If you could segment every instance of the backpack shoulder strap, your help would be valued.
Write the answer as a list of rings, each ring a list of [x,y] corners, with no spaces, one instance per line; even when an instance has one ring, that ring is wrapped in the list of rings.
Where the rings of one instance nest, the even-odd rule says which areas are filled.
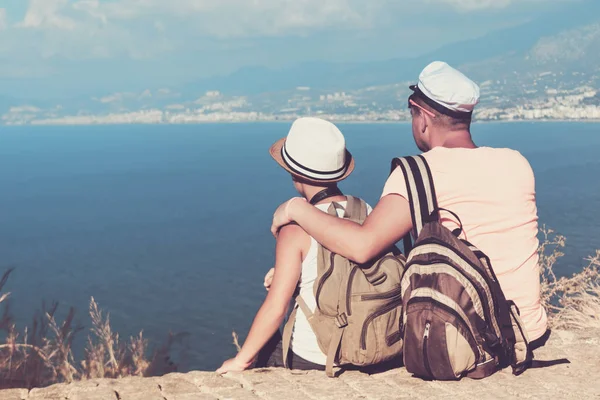
[[[426,222],[439,221],[439,211],[433,179],[430,168],[424,157],[420,155],[401,158],[397,158],[392,161],[392,172],[399,166],[403,173],[405,179],[410,206],[413,225],[412,237],[417,238]]]
[[[344,218],[360,224],[363,223],[367,216],[367,207],[366,203],[362,199],[352,196],[347,196],[347,204],[345,209]]]
[[[327,213],[332,216],[338,217],[337,209],[338,210],[346,211],[345,210],[340,204],[339,204],[335,202],[332,202],[328,208]]]
[[[282,337],[282,342],[283,360],[284,368],[288,368],[288,363],[287,363],[291,346],[291,341],[293,334],[293,328],[295,324],[296,320],[296,315],[299,307],[304,314],[312,328],[313,313],[310,309],[306,303],[298,293],[298,296],[295,298],[296,304],[291,312],[285,325],[284,326]]]

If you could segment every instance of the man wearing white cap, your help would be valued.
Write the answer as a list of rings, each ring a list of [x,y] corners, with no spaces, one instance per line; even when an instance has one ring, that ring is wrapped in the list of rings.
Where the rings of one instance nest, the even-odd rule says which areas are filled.
[[[489,256],[506,297],[516,302],[533,348],[543,345],[548,337],[546,313],[540,302],[540,282],[538,262],[538,229],[534,174],[528,162],[518,151],[475,146],[470,131],[473,109],[479,101],[479,87],[462,73],[442,62],[433,62],[422,71],[417,85],[411,86],[413,93],[408,100],[412,118],[412,129],[415,141],[429,165],[435,185],[439,207],[451,210],[461,217],[466,239]],[[395,169],[386,182],[380,201],[362,226],[348,221],[332,218],[295,198],[283,204],[274,215],[272,231],[276,235],[279,227],[293,221],[330,250],[360,263],[366,262],[403,238],[413,228],[405,178],[401,169]],[[442,214],[442,223],[451,230],[456,228],[455,221]]]

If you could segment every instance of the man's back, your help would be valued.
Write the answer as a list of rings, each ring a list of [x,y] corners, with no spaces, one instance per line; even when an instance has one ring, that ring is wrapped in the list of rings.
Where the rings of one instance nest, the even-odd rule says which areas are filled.
[[[539,244],[537,237],[538,231],[534,175],[529,163],[520,153],[509,149],[496,149],[484,147],[475,149],[436,147],[424,155],[432,171],[439,206],[454,212],[460,217],[463,224],[465,238],[486,253],[489,257],[507,298],[513,300],[519,308],[531,340],[535,340],[545,333],[547,325],[547,318],[539,299],[540,284],[537,249]],[[407,198],[406,186],[401,169],[396,169],[387,182],[382,196],[395,193]],[[442,213],[443,224],[452,230],[457,227],[456,221],[448,214]]]

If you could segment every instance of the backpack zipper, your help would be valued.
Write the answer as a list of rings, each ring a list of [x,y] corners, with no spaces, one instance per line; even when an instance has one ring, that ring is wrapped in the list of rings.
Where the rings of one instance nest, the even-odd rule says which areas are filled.
[[[387,304],[378,310],[369,315],[365,320],[363,324],[360,340],[361,349],[366,351],[366,338],[368,331],[368,326],[372,323],[374,319],[387,313],[400,306],[402,302],[402,298],[399,298]]]
[[[361,296],[361,300],[363,301],[382,300],[396,298],[394,297],[400,296],[401,292],[401,287],[398,287],[394,289],[393,290],[381,293],[367,294]]]
[[[331,253],[330,256],[330,266],[329,268],[322,277],[318,285],[315,297],[316,303],[317,308],[320,309],[320,302],[319,300],[321,291],[326,280],[332,275],[334,267],[335,253]]]
[[[431,323],[430,321],[426,321],[425,330],[424,329],[423,340],[423,357],[425,369],[426,371],[429,375],[429,377],[434,378],[431,368],[428,353],[428,344],[430,331]]]
[[[358,271],[359,266],[355,266],[351,271],[349,276],[346,294],[346,308],[347,314],[349,317],[352,313],[351,306],[351,292],[353,281],[355,276]]]
[[[387,292],[381,293],[362,295],[361,298],[362,301],[383,300],[393,298],[400,295],[401,287],[397,288]],[[351,290],[353,282],[355,276],[358,271],[359,267],[355,267],[351,270],[348,282],[346,300],[346,306],[347,314],[349,317],[352,313],[351,306]]]

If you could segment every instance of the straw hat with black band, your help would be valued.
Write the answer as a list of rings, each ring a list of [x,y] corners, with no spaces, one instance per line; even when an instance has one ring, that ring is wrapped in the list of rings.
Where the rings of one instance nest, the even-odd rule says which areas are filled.
[[[281,139],[271,146],[270,153],[274,160],[283,168],[295,177],[310,184],[317,185],[326,185],[339,182],[347,178],[354,169],[354,160],[350,152],[346,149],[344,136],[338,128],[330,122],[318,118],[307,117],[297,119],[292,125],[286,138]]]

